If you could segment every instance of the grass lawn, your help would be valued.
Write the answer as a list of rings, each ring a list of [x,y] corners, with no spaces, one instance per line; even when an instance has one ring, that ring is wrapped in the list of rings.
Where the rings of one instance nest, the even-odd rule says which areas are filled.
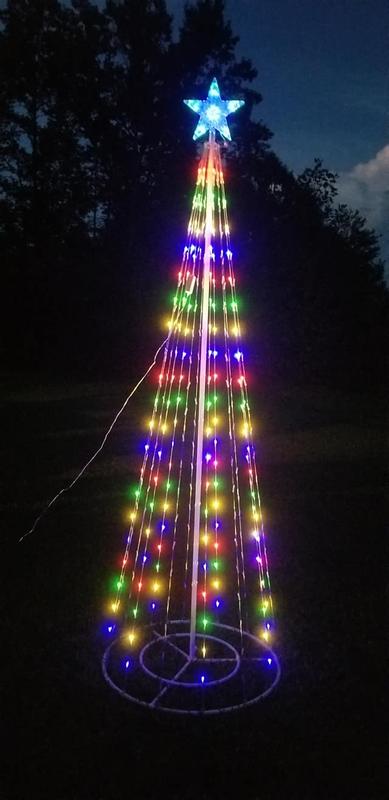
[[[44,385],[21,378],[3,380],[3,458],[6,480],[3,495],[3,582],[7,596],[3,618],[3,665],[7,717],[5,739],[10,748],[3,767],[3,800],[155,800],[218,800],[224,798],[291,800],[383,800],[387,795],[384,690],[386,547],[385,526],[386,438],[383,401],[379,398],[346,395],[319,388],[274,389],[273,396],[257,401],[258,453],[278,629],[277,648],[282,668],[281,682],[272,697],[243,713],[212,719],[194,720],[144,714],[111,692],[101,677],[100,662],[103,646],[100,626],[109,577],[120,550],[128,502],[127,489],[137,472],[139,431],[149,390],[143,388],[130,403],[99,458],[72,492],[62,497],[29,538],[18,544],[47,500],[72,479],[97,446],[128,390],[125,386],[105,384]]]

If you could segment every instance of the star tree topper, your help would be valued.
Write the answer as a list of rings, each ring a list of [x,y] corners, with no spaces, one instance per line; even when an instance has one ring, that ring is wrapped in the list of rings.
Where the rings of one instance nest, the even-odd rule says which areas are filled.
[[[226,117],[236,111],[244,104],[244,100],[222,100],[220,94],[217,78],[213,78],[209,90],[207,100],[187,99],[183,101],[191,110],[200,115],[198,122],[193,135],[193,139],[195,140],[204,135],[208,130],[212,132],[219,131],[222,137],[231,141],[231,136]]]

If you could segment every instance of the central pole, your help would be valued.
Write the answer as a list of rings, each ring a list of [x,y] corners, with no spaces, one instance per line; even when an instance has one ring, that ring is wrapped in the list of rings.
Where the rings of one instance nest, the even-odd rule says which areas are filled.
[[[197,436],[195,486],[193,537],[190,632],[189,655],[190,660],[194,660],[196,656],[196,626],[198,583],[199,549],[201,514],[201,502],[203,455],[205,398],[206,383],[209,307],[210,267],[212,248],[213,218],[214,164],[215,148],[215,133],[210,130],[208,144],[208,154],[206,176],[206,207],[202,301],[199,382],[199,387],[197,413]]]

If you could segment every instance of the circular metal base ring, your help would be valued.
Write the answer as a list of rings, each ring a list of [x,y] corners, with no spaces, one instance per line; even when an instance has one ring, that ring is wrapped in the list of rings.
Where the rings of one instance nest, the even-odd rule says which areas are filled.
[[[270,694],[279,681],[281,672],[277,656],[269,646],[251,634],[226,625],[212,623],[212,630],[220,635],[206,634],[197,634],[196,639],[201,643],[206,642],[211,655],[192,659],[181,645],[181,641],[187,641],[189,651],[189,620],[175,620],[170,622],[165,636],[158,632],[158,626],[151,625],[143,628],[143,634],[149,639],[136,656],[128,654],[124,637],[117,638],[106,648],[102,661],[103,675],[108,684],[126,700],[151,709],[171,713],[198,715],[218,714],[246,707],[263,699]]]

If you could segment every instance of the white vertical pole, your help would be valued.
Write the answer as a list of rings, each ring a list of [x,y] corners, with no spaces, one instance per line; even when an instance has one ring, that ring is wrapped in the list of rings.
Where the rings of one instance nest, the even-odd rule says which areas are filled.
[[[203,454],[205,397],[206,383],[209,301],[210,267],[213,220],[214,159],[215,137],[214,132],[210,131],[208,143],[208,153],[206,179],[207,183],[206,200],[206,210],[202,299],[199,386],[197,414],[197,436],[195,486],[192,566],[191,603],[189,657],[192,661],[196,656],[196,627],[198,580],[201,501]]]

